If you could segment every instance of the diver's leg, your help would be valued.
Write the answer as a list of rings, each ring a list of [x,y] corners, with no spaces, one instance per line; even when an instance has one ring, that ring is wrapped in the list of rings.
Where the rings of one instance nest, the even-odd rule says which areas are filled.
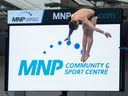
[[[85,56],[84,57],[84,61],[83,59],[84,63],[90,56],[90,52],[93,42],[93,32],[92,31],[88,31],[87,43]]]
[[[87,40],[87,34],[86,30],[84,30],[83,35],[82,44],[83,50],[81,58],[81,61],[84,62],[84,58],[86,57],[84,57],[86,52]]]
[[[86,52],[84,57],[85,57],[83,61],[85,62],[89,57],[90,56],[90,52],[93,42],[93,33],[94,31],[89,28],[87,31],[88,36],[87,39],[87,43]],[[95,16],[90,20],[89,24],[90,22],[93,26],[94,28],[96,26],[97,20],[98,19],[97,16]]]

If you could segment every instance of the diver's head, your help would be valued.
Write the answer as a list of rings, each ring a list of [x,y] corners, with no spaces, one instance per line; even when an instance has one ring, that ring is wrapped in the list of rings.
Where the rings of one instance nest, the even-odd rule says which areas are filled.
[[[79,25],[77,22],[78,21],[70,21],[69,24],[69,29],[72,30],[77,30]]]

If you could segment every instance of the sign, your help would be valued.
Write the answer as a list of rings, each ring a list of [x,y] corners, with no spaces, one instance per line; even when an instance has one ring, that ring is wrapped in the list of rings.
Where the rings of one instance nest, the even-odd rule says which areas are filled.
[[[78,29],[74,31],[71,37],[71,41],[64,41],[68,34],[69,29],[68,24],[71,15],[73,11],[71,10],[46,10],[38,11],[40,16],[32,15],[36,18],[41,22],[29,21],[31,22],[25,21],[30,15],[36,13],[36,11],[31,11],[26,15],[22,15],[19,19],[19,12],[20,14],[25,11],[15,11],[15,15],[13,17],[13,11],[9,12],[9,26],[9,46],[8,51],[9,49],[8,60],[8,77],[7,75],[8,80],[6,89],[9,91],[120,91],[120,67],[121,69],[120,60],[120,36],[121,26],[120,24],[121,20],[116,21],[111,18],[118,18],[113,15],[117,13],[113,13],[108,14],[105,8],[103,12],[102,9],[100,14],[98,9],[97,13],[100,18],[96,27],[110,33],[112,37],[108,39],[104,35],[94,31],[93,38],[93,43],[92,47],[90,51],[90,55],[87,61],[83,62],[80,60],[83,53],[83,47],[82,43],[83,31],[81,23]],[[106,21],[101,22],[104,18]],[[112,22],[112,24],[109,23]]]
[[[8,23],[11,24],[21,24],[30,23],[28,24],[33,23],[41,23],[42,22],[43,10],[34,10],[36,11],[32,10],[22,10],[16,11],[12,10],[14,11],[8,11],[8,15],[9,19],[8,17]]]

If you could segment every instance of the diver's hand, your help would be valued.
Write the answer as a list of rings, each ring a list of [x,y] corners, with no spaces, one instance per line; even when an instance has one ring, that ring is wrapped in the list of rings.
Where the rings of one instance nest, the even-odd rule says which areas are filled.
[[[112,37],[110,33],[106,32],[104,34],[107,38],[111,37],[110,38]]]
[[[63,40],[65,41],[70,40],[70,38],[68,37]]]

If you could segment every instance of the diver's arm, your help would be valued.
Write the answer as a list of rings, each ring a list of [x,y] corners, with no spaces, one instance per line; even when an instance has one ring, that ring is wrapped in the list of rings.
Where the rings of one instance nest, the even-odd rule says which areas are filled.
[[[65,41],[70,40],[70,38],[73,32],[74,31],[70,29],[69,32],[68,37],[63,40]]]
[[[95,31],[105,35],[107,38],[110,37],[112,37],[110,33],[106,32],[104,32],[104,31],[100,29],[95,27],[94,29]]]
[[[102,34],[106,33],[104,31],[100,29],[95,27],[94,29],[95,31],[100,33]]]

